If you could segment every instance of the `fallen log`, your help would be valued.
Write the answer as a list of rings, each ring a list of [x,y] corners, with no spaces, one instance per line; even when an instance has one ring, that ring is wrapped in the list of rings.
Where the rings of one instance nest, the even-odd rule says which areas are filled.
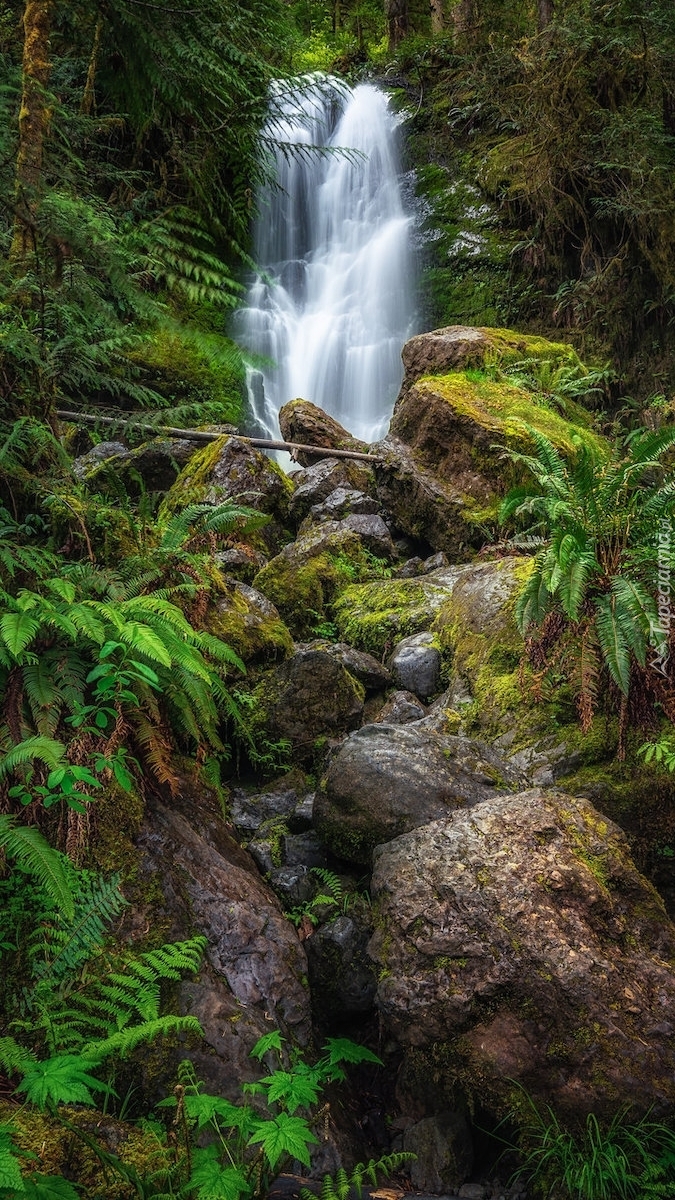
[[[166,426],[158,426],[133,420],[59,410],[55,413],[59,419],[81,425],[110,425],[129,430],[199,442],[212,442],[222,437],[232,436],[257,448],[288,451],[292,457],[298,452],[313,454],[319,457],[351,458],[373,462],[379,460],[377,455],[350,450],[319,447],[297,443],[242,436],[237,433],[227,434],[205,431],[184,429]]]

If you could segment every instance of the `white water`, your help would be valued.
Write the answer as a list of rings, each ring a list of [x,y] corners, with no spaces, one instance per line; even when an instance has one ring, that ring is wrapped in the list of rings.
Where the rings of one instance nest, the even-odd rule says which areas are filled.
[[[297,98],[274,124],[273,136],[285,142],[348,148],[353,154],[276,154],[279,187],[267,189],[260,199],[255,232],[255,258],[262,272],[249,288],[246,306],[238,315],[238,341],[266,361],[261,370],[249,371],[249,397],[257,425],[273,436],[279,436],[278,410],[296,396],[310,400],[334,416],[356,436],[370,442],[384,433],[401,380],[400,348],[413,330],[416,284],[414,264],[409,242],[411,218],[405,214],[401,200],[396,142],[396,120],[383,93],[368,83],[351,90],[326,78],[318,88]]]

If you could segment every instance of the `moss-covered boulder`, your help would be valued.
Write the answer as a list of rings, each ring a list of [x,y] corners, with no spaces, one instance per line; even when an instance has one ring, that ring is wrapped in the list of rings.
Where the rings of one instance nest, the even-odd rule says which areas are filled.
[[[624,1104],[670,1111],[675,1099],[675,927],[667,919],[661,899],[632,863],[625,835],[587,802],[558,792],[535,790],[489,799],[467,811],[459,810],[377,849],[371,886],[378,928],[369,949],[380,971],[378,1005],[386,1034],[413,1050],[420,1048],[440,1062],[439,1046],[445,1047],[445,1066],[439,1069],[438,1093],[457,1080],[489,1110],[504,1115],[523,1095],[514,1081],[542,1107],[547,1104],[583,1117],[589,1111],[613,1116]]]
[[[205,619],[208,630],[231,646],[244,662],[262,662],[286,657],[292,652],[293,643],[289,630],[280,617],[276,608],[269,599],[253,588],[239,581],[228,580],[226,593],[219,596],[209,609]]]
[[[441,569],[422,576],[403,579],[378,579],[347,586],[333,603],[334,619],[340,636],[347,642],[380,658],[391,650],[403,638],[416,633],[429,630],[439,612],[450,597],[454,586],[467,566],[456,566]]]
[[[415,371],[425,362],[441,361],[438,374],[407,375],[395,407],[388,436],[378,448],[381,462],[376,466],[378,497],[405,533],[425,540],[457,559],[467,558],[485,539],[485,527],[495,527],[500,502],[507,489],[522,479],[522,469],[504,456],[503,448],[529,453],[535,448],[527,426],[546,436],[564,454],[574,454],[582,444],[600,458],[607,453],[603,438],[594,431],[591,415],[572,400],[565,401],[565,416],[561,416],[546,393],[534,393],[510,381],[500,368],[517,358],[533,356],[537,362],[569,362],[571,370],[581,369],[575,352],[569,347],[499,330],[460,330],[462,339],[450,338],[451,329],[413,339],[414,347],[408,356]],[[434,357],[434,339],[451,346],[454,369],[447,371],[448,354]],[[418,342],[431,349],[423,355]]]
[[[408,387],[414,380],[427,375],[439,375],[496,362],[507,365],[527,359],[555,362],[576,368],[582,367],[574,347],[564,343],[552,342],[539,336],[496,328],[461,326],[448,326],[412,337],[403,347],[402,358],[405,372],[404,388]]]
[[[365,693],[364,686],[333,655],[311,645],[298,647],[294,655],[282,664],[266,672],[257,683],[251,695],[248,707],[248,722],[252,739],[259,748],[284,741],[292,745],[295,760],[310,760],[321,751],[327,738],[335,738],[358,727],[362,718]]]
[[[367,575],[372,566],[360,536],[341,522],[328,521],[309,531],[294,542],[289,544],[256,575],[253,582],[255,588],[262,593],[276,606],[295,637],[300,640],[323,631],[323,627],[329,618],[328,607],[339,591],[354,580]]]

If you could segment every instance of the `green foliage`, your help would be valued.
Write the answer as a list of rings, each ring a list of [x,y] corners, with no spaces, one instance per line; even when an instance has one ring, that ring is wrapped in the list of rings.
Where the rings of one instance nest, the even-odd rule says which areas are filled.
[[[667,636],[659,618],[656,598],[658,572],[672,569],[672,549],[665,538],[659,549],[659,522],[669,527],[675,504],[675,481],[668,454],[675,442],[675,429],[652,433],[643,431],[630,437],[625,452],[617,450],[608,462],[598,462],[583,445],[572,462],[565,462],[550,442],[535,430],[528,430],[537,448],[536,457],[510,452],[508,457],[529,469],[534,483],[511,490],[501,506],[502,522],[514,517],[524,524],[528,534],[542,538],[534,569],[516,605],[516,617],[522,633],[538,629],[538,641],[532,638],[530,660],[544,671],[555,656],[557,670],[565,669],[573,683],[584,731],[588,729],[598,700],[602,667],[625,698],[638,671],[656,670],[667,650]],[[572,650],[563,662],[565,638]]]
[[[366,1180],[376,1189],[379,1185],[381,1176],[387,1178],[415,1159],[416,1155],[410,1152],[398,1152],[384,1155],[377,1160],[372,1159],[366,1164],[359,1162],[349,1174],[343,1167],[333,1175],[324,1175],[320,1195],[322,1200],[346,1200],[355,1193],[359,1200],[363,1193],[363,1185]],[[310,1200],[315,1194],[303,1186],[300,1190],[301,1200]]]
[[[37,884],[60,910],[66,920],[74,918],[74,902],[70,880],[62,862],[61,857],[49,844],[36,827],[17,826],[13,817],[7,814],[0,814],[0,848],[9,857],[15,860],[20,867],[31,874]]]
[[[588,1114],[584,1128],[576,1135],[564,1127],[550,1108],[541,1113],[529,1098],[526,1119],[521,1129],[521,1149],[525,1160],[517,1175],[525,1178],[538,1194],[548,1195],[554,1192],[572,1200],[645,1200],[649,1196],[659,1196],[661,1184],[672,1188],[675,1181],[675,1132],[668,1126],[645,1117],[637,1121],[629,1121],[629,1111],[624,1109],[617,1113],[608,1125],[603,1125],[593,1113]]]
[[[655,742],[649,742],[642,745],[638,748],[638,753],[643,755],[646,763],[653,762],[662,766],[672,774],[675,770],[675,738],[671,735],[663,735]]]

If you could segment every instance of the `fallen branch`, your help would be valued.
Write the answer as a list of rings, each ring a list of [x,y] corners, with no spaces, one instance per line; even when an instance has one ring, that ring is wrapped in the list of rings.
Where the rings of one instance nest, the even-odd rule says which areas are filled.
[[[377,461],[379,456],[368,453],[349,450],[314,446],[297,443],[242,436],[237,433],[227,434],[154,425],[133,420],[57,410],[56,414],[59,419],[81,425],[110,425],[129,430],[200,442],[211,442],[225,436],[230,436],[257,448],[289,451],[292,457],[298,452],[313,454],[320,457],[350,458],[369,461]]]

